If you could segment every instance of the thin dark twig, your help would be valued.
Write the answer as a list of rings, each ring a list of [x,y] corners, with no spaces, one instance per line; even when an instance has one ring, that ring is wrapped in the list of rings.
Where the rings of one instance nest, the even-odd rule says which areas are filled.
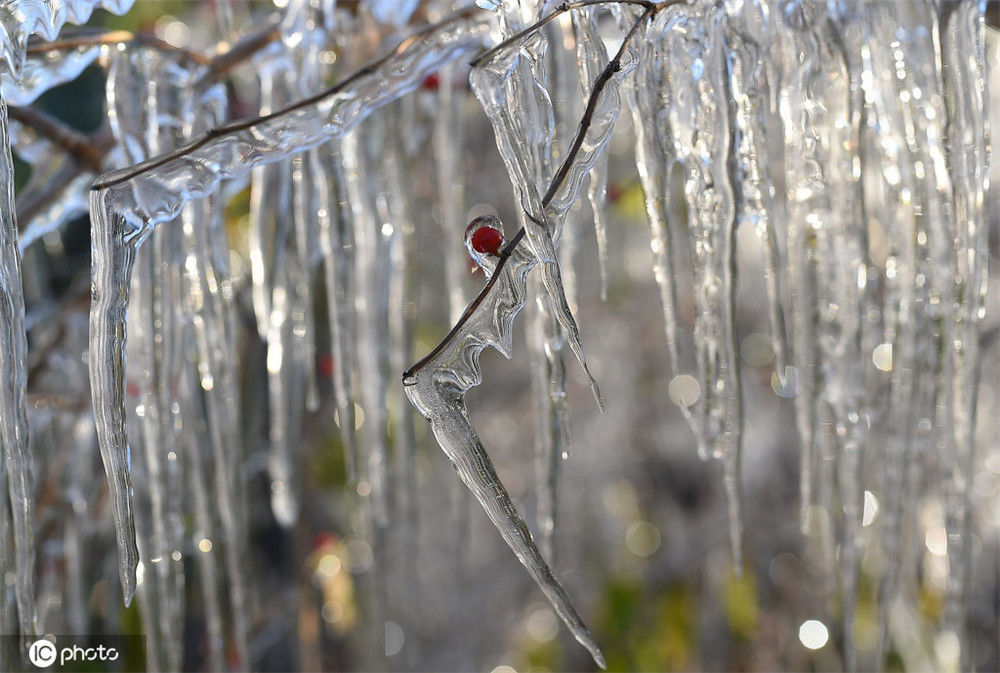
[[[178,54],[200,65],[209,65],[211,59],[201,54],[191,50],[173,45],[152,35],[121,30],[99,31],[86,30],[71,32],[65,36],[50,42],[29,43],[25,51],[26,54],[36,54],[76,49],[81,47],[117,44],[136,44],[158,50]]]
[[[669,0],[666,2],[645,4],[646,8],[642,15],[636,20],[624,38],[619,50],[595,81],[579,125],[576,137],[560,167],[551,181],[541,202],[544,217],[544,209],[549,205],[564,182],[579,151],[593,120],[593,116],[601,93],[613,75],[621,69],[621,62],[628,44],[642,23],[668,4],[675,4],[682,0]],[[491,291],[500,276],[503,269],[513,252],[527,234],[522,226],[500,253],[495,269],[486,284],[475,298],[468,306],[456,323],[442,340],[431,352],[408,369],[403,375],[403,385],[413,385],[413,376],[435,358],[460,332]],[[529,213],[525,214],[535,222],[540,221]],[[587,6],[598,3],[589,2],[576,4]],[[560,7],[555,12],[567,11]],[[541,21],[536,26],[545,24]]]
[[[363,77],[376,73],[381,66],[410,47],[414,41],[445,26],[469,16],[476,8],[471,8],[457,12],[446,19],[423,28],[401,42],[393,49],[354,72],[336,84],[321,92],[295,102],[272,113],[244,120],[237,121],[211,129],[198,139],[178,149],[137,165],[131,170],[110,179],[96,181],[90,188],[95,191],[118,185],[192,153],[217,138],[240,132],[315,104],[326,98],[336,94]]]
[[[575,2],[565,2],[559,5],[548,14],[521,31],[475,57],[469,64],[474,68],[491,59],[498,53],[535,32],[559,16],[567,12],[591,6],[610,4],[638,5],[646,9],[657,10],[657,3],[652,0],[579,0]]]

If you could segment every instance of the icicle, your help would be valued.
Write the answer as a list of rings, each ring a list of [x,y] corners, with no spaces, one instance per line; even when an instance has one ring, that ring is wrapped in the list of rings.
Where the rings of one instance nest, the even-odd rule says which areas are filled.
[[[388,290],[389,362],[390,370],[396,372],[404,371],[412,359],[412,311],[407,302],[410,267],[407,261],[413,250],[414,225],[407,217],[408,208],[402,190],[404,184],[402,166],[390,153],[389,160],[384,163],[384,186],[389,196],[388,210],[390,230],[382,234],[387,237]],[[417,508],[416,457],[416,440],[414,432],[413,411],[401,386],[394,386],[391,413],[393,444],[397,462],[401,497],[399,504],[410,539],[413,578],[416,579]]]
[[[554,558],[554,544],[558,505],[558,480],[561,462],[565,458],[570,435],[565,387],[564,345],[561,328],[552,315],[544,289],[535,281],[530,288],[535,305],[528,340],[532,350],[534,386],[535,412],[537,418],[535,470],[538,529],[542,532],[539,544],[542,555],[551,562]]]
[[[356,348],[357,367],[361,404],[365,417],[361,430],[362,446],[367,455],[367,470],[364,474],[371,488],[372,512],[376,526],[383,528],[388,524],[387,490],[388,456],[386,441],[386,378],[383,365],[388,351],[388,336],[386,332],[388,283],[386,249],[382,228],[372,197],[375,189],[374,172],[369,165],[371,153],[367,152],[363,141],[380,133],[362,135],[356,132],[347,135],[341,145],[344,167],[347,174],[346,195],[352,211],[355,257],[355,310],[357,323]]]
[[[466,258],[458,239],[465,225],[463,221],[463,172],[459,170],[459,159],[464,146],[462,137],[461,100],[454,93],[455,65],[447,65],[438,74],[438,101],[434,116],[434,145],[441,216],[439,222],[445,254],[445,281],[448,291],[449,322],[453,323],[458,320],[465,306],[464,285],[466,275]]]
[[[575,37],[580,83],[584,100],[589,97],[594,83],[608,63],[607,51],[598,31],[596,20],[599,7],[588,7],[572,13],[572,24]],[[597,241],[602,300],[607,300],[607,271],[608,257],[605,206],[608,165],[607,155],[602,155],[590,170],[587,192],[593,216],[593,222]]]
[[[570,147],[583,111],[584,93],[577,64],[577,44],[571,15],[567,14],[560,19],[557,25],[550,28],[551,56],[553,64],[550,75],[554,97],[559,103],[555,108],[555,134],[553,148]],[[578,288],[576,263],[581,227],[575,212],[564,219],[558,249],[564,287],[568,303],[575,315],[578,309]],[[582,212],[582,203],[574,207]]]
[[[663,306],[669,363],[675,375],[680,373],[680,359],[678,343],[678,314],[676,290],[674,280],[678,275],[673,259],[674,243],[674,229],[668,219],[670,191],[669,180],[670,161],[668,127],[664,122],[660,97],[666,85],[666,71],[659,45],[671,15],[667,9],[641,28],[642,33],[636,44],[638,65],[633,78],[626,89],[636,135],[635,154],[639,175],[645,196],[645,204],[650,227],[654,277],[658,285]]]
[[[986,71],[983,35],[983,3],[967,0],[959,3],[944,3],[939,8],[939,38],[942,65],[943,95],[947,117],[945,143],[947,165],[952,182],[955,273],[954,302],[947,306],[945,313],[946,342],[951,344],[949,369],[953,403],[947,462],[948,480],[946,511],[950,576],[944,622],[959,638],[962,648],[961,669],[973,668],[969,639],[963,628],[972,592],[972,535],[973,517],[971,494],[975,465],[975,432],[979,375],[979,324],[984,314],[988,257],[988,230],[984,203],[989,184],[989,142],[985,105]]]
[[[308,157],[299,156],[291,163],[292,201],[294,219],[295,259],[293,274],[296,301],[293,309],[295,354],[298,365],[304,373],[306,382],[306,409],[316,411],[319,406],[319,396],[315,350],[312,284],[314,269],[312,245],[318,228],[316,196]],[[320,49],[327,36],[327,26],[317,26],[315,14],[305,1],[289,7],[286,23],[294,18],[299,25],[295,30],[283,29],[284,40],[288,46],[295,42],[292,52],[293,67],[284,72],[288,88],[304,98],[320,88]]]
[[[21,279],[20,257],[17,247],[17,227],[14,204],[14,174],[8,134],[6,102],[0,96],[0,182],[3,186],[3,201],[0,205],[0,350],[0,425],[13,532],[16,579],[15,588],[21,633],[27,637],[35,634],[34,537],[35,533],[32,461],[28,448],[28,429],[26,413],[27,347],[24,323],[24,300]]]
[[[736,157],[738,221],[750,223],[762,246],[765,281],[768,297],[769,322],[775,361],[775,372],[778,386],[786,384],[786,343],[781,272],[784,267],[776,224],[775,189],[770,176],[769,148],[767,142],[768,119],[772,100],[775,69],[766,53],[774,43],[768,5],[758,0],[743,0],[727,4],[727,56],[731,97],[736,103],[733,116],[734,134],[733,152]]]
[[[119,570],[126,605],[130,604],[136,588],[136,567],[138,560],[133,517],[130,451],[126,440],[124,408],[124,380],[125,318],[129,296],[129,288],[139,240],[133,227],[120,216],[109,212],[105,205],[107,193],[91,192],[92,234],[92,297],[90,355],[89,361],[94,399],[94,413],[101,453],[112,499],[114,521],[119,550]]]
[[[701,455],[722,459],[730,523],[730,538],[736,569],[741,567],[740,541],[741,531],[739,476],[742,410],[734,317],[735,275],[735,199],[728,169],[732,137],[728,110],[715,104],[718,99],[729,99],[724,56],[725,16],[706,3],[678,8],[664,31],[663,56],[671,86],[666,104],[672,155],[683,164],[694,270],[695,327],[694,338],[700,392],[692,408],[682,406],[696,437]]]
[[[282,258],[286,238],[283,234],[288,213],[291,209],[290,161],[283,161],[268,165],[260,166],[252,171],[249,222],[249,253],[252,287],[253,306],[260,337],[266,340],[271,318],[271,303],[274,279],[281,271],[277,267],[278,260]],[[274,56],[267,54],[263,57],[258,76],[260,84],[260,115],[270,114],[288,102],[286,98],[284,72],[293,68],[284,54]]]
[[[224,669],[224,638],[220,592],[220,578],[216,560],[217,552],[212,541],[214,537],[213,514],[215,509],[209,497],[210,493],[205,474],[213,472],[203,447],[215,443],[201,419],[197,409],[189,407],[184,409],[185,425],[194,427],[186,428],[185,449],[187,460],[188,491],[193,499],[194,523],[191,537],[197,564],[205,615],[205,636],[208,655],[209,669],[220,671]],[[189,404],[198,402],[203,385],[198,385],[197,379],[191,376],[190,371],[182,377],[181,384],[187,388],[183,398]],[[234,584],[242,578],[233,578],[230,584],[231,590],[239,591],[243,588]],[[215,472],[227,469],[226,465],[218,464],[213,467]]]
[[[486,273],[490,290],[480,304],[471,307],[461,337],[448,340],[417,368],[403,378],[408,398],[428,420],[439,444],[453,464],[460,477],[479,502],[505,541],[538,584],[558,614],[579,642],[590,651],[596,662],[604,668],[603,656],[536,546],[528,529],[496,474],[494,467],[471,422],[464,401],[465,392],[482,382],[479,358],[483,349],[490,345],[508,358],[512,357],[513,320],[526,302],[526,276],[538,259],[523,245],[499,261],[470,248],[470,252]],[[503,233],[502,224],[495,217],[476,218],[467,235],[467,242],[480,226],[489,226]]]
[[[317,207],[320,243],[324,259],[324,276],[327,295],[333,377],[333,388],[341,439],[344,446],[348,482],[355,483],[358,472],[358,460],[355,436],[355,416],[351,385],[352,357],[350,319],[352,311],[345,298],[349,296],[345,283],[350,276],[350,259],[345,248],[343,233],[346,224],[339,193],[345,184],[344,176],[338,175],[340,163],[336,158],[332,142],[314,153],[313,166],[317,198]]]

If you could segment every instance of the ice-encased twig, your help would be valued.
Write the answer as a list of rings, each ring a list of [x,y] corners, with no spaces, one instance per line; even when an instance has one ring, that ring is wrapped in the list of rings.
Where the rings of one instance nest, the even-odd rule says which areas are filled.
[[[505,245],[498,259],[469,250],[490,280],[442,342],[403,375],[409,399],[430,422],[436,439],[514,553],[531,574],[574,635],[602,667],[604,659],[538,550],[498,477],[468,415],[463,395],[482,381],[478,356],[489,345],[511,358],[513,320],[526,303],[526,275],[538,261],[537,253],[520,246],[526,234],[523,228]],[[581,125],[566,157],[539,203],[538,213],[549,207],[557,217],[563,215],[577,197],[583,179],[606,144],[620,110],[619,90],[623,78],[635,67],[632,57],[628,68],[622,65],[631,38],[652,12],[648,9],[631,27],[614,59],[595,82]],[[511,161],[512,182],[521,189],[533,190],[534,183],[515,178],[524,174],[529,181],[523,157],[510,146],[514,139],[498,132],[497,139],[503,156]],[[484,216],[473,223],[503,229],[498,219]],[[494,106],[501,104],[486,91],[482,92]]]
[[[498,262],[484,261],[484,270],[488,273],[490,290],[472,311],[464,325],[461,337],[447,341],[425,365],[403,381],[408,398],[428,420],[439,444],[503,538],[551,602],[557,613],[580,643],[589,650],[597,663],[604,667],[603,656],[540,552],[499,477],[469,417],[464,398],[466,392],[482,382],[479,356],[487,346],[492,346],[508,358],[512,357],[512,330],[515,317],[525,305],[527,292],[526,281],[528,273],[538,261],[526,246],[519,246]],[[503,230],[499,220],[487,218],[492,227]]]
[[[9,71],[19,77],[23,71],[25,60],[25,49],[28,39],[34,33],[49,41],[54,40],[65,23],[83,24],[87,21],[95,8],[101,7],[115,14],[124,14],[132,5],[134,0],[9,0],[0,7],[0,55]]]
[[[76,79],[84,69],[96,60],[102,51],[100,46],[91,44],[78,47],[68,51],[55,51],[28,56],[15,83],[4,77],[3,86],[3,94],[9,105],[25,106],[34,102],[41,94],[58,85]]]
[[[124,324],[129,302],[128,286],[137,248],[156,225],[171,220],[188,201],[208,195],[221,180],[244,176],[254,167],[289,156],[346,133],[373,110],[417,88],[424,78],[443,64],[469,53],[484,43],[488,22],[482,17],[461,14],[452,20],[418,33],[377,63],[353,74],[332,89],[258,121],[241,122],[210,133],[178,150],[135,167],[109,174],[95,183],[91,196],[92,236],[91,384],[100,444],[113,499],[120,555],[122,583],[128,601],[134,592],[136,557],[124,411]]]

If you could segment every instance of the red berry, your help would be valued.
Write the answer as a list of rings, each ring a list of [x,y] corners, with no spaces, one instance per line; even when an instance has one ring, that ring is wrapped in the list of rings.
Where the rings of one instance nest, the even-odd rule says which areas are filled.
[[[438,73],[432,73],[423,80],[422,87],[427,90],[432,91],[438,90],[440,83],[440,79]]]
[[[326,379],[331,379],[334,371],[334,366],[331,354],[319,356],[317,363],[317,369],[319,374]]]
[[[495,228],[490,226],[481,226],[473,232],[471,239],[471,244],[474,250],[482,254],[497,255],[504,242],[503,234]]]

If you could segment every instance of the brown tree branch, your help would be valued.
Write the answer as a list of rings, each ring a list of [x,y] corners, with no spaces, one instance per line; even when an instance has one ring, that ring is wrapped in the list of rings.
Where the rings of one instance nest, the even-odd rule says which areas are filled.
[[[121,44],[138,45],[178,55],[199,65],[209,65],[211,59],[195,51],[173,45],[148,33],[137,33],[121,30],[99,31],[84,29],[78,29],[64,32],[58,39],[48,42],[30,42],[24,52],[29,55],[77,49],[82,47]]]
[[[231,70],[248,59],[271,43],[277,40],[280,36],[278,23],[272,21],[260,29],[242,37],[229,49],[210,58],[206,64],[206,70],[195,83],[195,92],[201,92],[221,80]]]
[[[8,117],[30,128],[70,154],[76,163],[96,173],[101,172],[105,150],[94,143],[92,139],[69,126],[60,120],[36,108],[12,106],[8,108]]]

